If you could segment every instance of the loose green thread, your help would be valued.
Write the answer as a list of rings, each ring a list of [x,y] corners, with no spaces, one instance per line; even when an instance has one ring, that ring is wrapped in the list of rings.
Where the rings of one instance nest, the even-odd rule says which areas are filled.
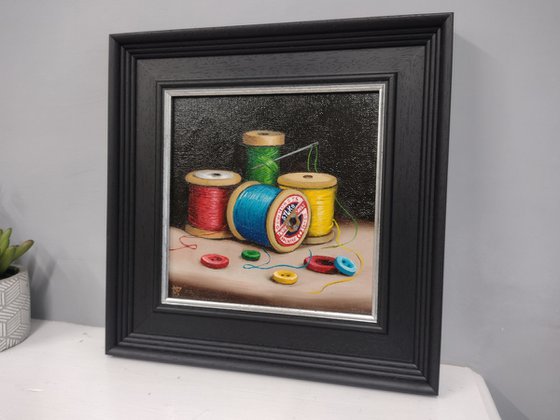
[[[305,263],[301,265],[295,266],[296,265],[282,264],[270,265],[272,258],[269,252],[265,248],[261,248],[263,252],[267,257],[267,261],[263,263],[256,265],[257,264],[247,263],[243,264],[242,269],[252,269],[267,270],[282,267],[296,269],[302,269],[308,266],[312,256],[313,256],[312,252],[310,248],[308,250],[309,256],[309,260]]]
[[[343,243],[342,243],[336,245],[326,246],[322,249],[336,248],[344,246],[354,241],[358,234],[359,230],[359,226],[357,221],[354,217],[336,197],[335,200],[336,203],[346,216],[352,220],[354,227],[354,233],[351,239]],[[318,145],[314,145],[316,146],[312,148],[309,151],[307,159],[307,171],[310,172],[312,171],[312,157],[314,151],[313,168],[313,172],[319,172],[318,167],[318,155],[319,157]]]

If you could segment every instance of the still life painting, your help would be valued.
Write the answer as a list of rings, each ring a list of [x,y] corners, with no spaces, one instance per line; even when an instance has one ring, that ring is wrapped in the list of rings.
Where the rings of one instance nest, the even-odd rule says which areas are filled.
[[[381,180],[383,164],[383,132],[385,85],[381,83],[354,83],[350,84],[236,87],[193,89],[165,89],[163,101],[164,163],[164,221],[162,302],[170,304],[373,322],[377,320],[377,281]]]
[[[453,32],[452,13],[414,15],[116,34],[110,36],[106,352],[112,355],[432,395],[438,392],[440,357],[448,146]]]

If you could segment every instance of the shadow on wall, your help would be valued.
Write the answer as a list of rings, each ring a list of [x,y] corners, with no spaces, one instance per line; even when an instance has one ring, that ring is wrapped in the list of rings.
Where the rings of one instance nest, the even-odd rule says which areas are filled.
[[[499,409],[500,416],[504,419],[527,420],[531,420],[523,413],[506,397],[488,380],[486,382],[492,396],[494,400],[495,404]]]
[[[492,324],[492,313],[496,308],[495,297],[482,294],[473,300],[473,290],[488,290],[489,286],[481,274],[478,262],[485,261],[482,248],[487,230],[480,215],[488,212],[490,207],[495,205],[492,201],[496,193],[482,175],[488,173],[489,158],[487,152],[492,146],[493,139],[500,134],[496,129],[497,124],[493,122],[492,104],[486,100],[501,96],[505,87],[500,81],[503,70],[498,62],[481,47],[455,33],[454,42],[454,56],[447,208],[444,288],[445,292],[443,301],[442,358],[444,362],[469,366],[482,375],[487,382],[497,408],[503,419],[527,420],[526,416],[492,384],[499,384],[503,372],[495,370],[490,374],[485,367],[500,355],[483,350],[480,343],[488,343],[492,329],[481,329],[480,325]]]
[[[13,215],[22,214],[22,210],[18,204],[20,201],[17,196],[11,195],[9,199],[6,198],[6,194],[0,190],[0,221],[1,225],[0,228],[13,227],[19,241],[20,239],[19,235],[25,236],[25,238],[34,239],[35,243],[31,251],[25,254],[17,263],[27,268],[30,278],[31,304],[31,314],[32,318],[38,317],[38,314],[44,314],[49,313],[48,302],[44,297],[49,286],[49,280],[51,279],[56,266],[56,262],[52,255],[48,252],[45,246],[33,236],[33,232],[21,232],[20,226],[25,226],[25,220],[17,220]],[[5,203],[12,203],[10,211],[6,208]]]
[[[31,314],[32,318],[41,318],[50,313],[48,305],[48,301],[45,297],[49,286],[49,281],[52,277],[55,270],[56,264],[55,260],[46,250],[44,246],[37,246],[34,255],[30,256],[26,264],[30,275],[31,303]]]

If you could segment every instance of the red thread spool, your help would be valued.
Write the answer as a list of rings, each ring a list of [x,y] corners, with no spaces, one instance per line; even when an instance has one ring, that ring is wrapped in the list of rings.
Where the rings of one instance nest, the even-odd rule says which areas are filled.
[[[187,222],[185,230],[194,236],[212,239],[219,239],[228,238],[232,236],[227,227],[226,210],[229,198],[234,187],[240,183],[241,179],[240,175],[234,172],[221,170],[200,170],[188,173],[185,178],[189,186]]]
[[[229,189],[218,187],[205,187],[197,185],[191,185],[189,191],[188,218],[188,223],[192,226],[211,231],[222,231],[226,229],[227,225],[225,218],[225,211],[230,193]]]

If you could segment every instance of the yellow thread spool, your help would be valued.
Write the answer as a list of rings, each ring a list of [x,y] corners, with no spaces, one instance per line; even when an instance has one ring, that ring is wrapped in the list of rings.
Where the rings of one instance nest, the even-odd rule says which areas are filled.
[[[284,174],[278,178],[278,186],[283,189],[291,188],[299,191],[303,193],[309,201],[311,208],[311,222],[308,234],[304,242],[306,244],[320,244],[330,242],[334,237],[333,225],[334,213],[334,208],[337,186],[337,178],[329,174],[323,173],[303,172]]]

